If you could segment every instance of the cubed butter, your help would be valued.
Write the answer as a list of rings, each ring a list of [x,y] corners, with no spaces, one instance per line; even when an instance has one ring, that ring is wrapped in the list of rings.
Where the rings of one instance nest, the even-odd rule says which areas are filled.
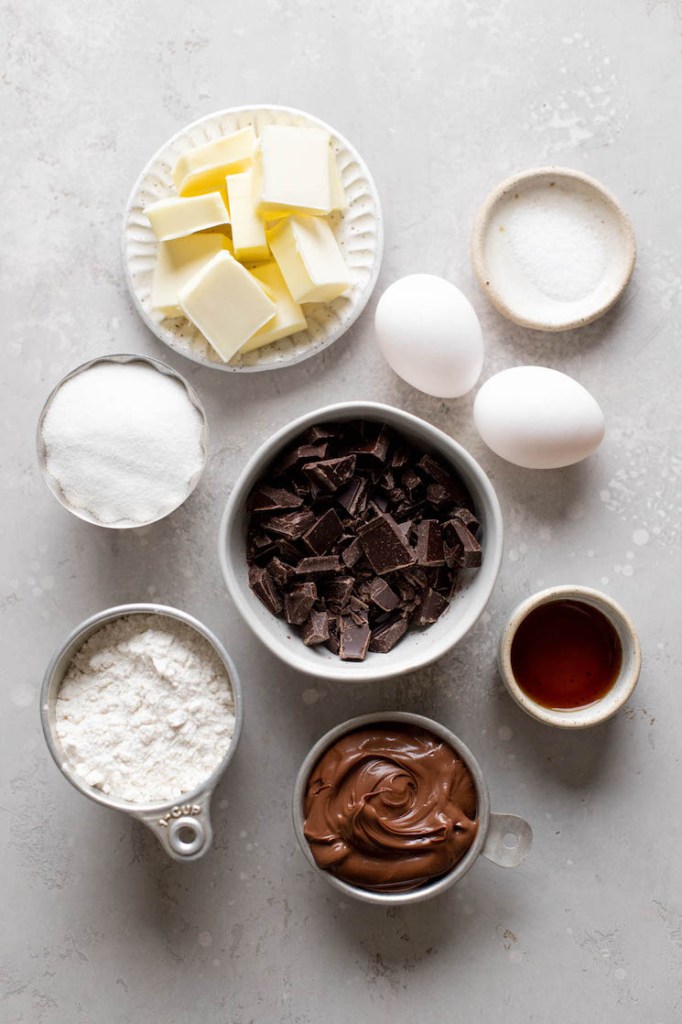
[[[252,171],[248,170],[241,173],[229,175],[226,179],[230,210],[234,256],[241,261],[256,261],[268,259],[270,254],[266,238],[264,221],[255,209],[252,185]]]
[[[152,286],[152,308],[167,317],[182,316],[182,311],[179,305],[179,292],[211,258],[224,249],[229,249],[232,245],[224,234],[199,233],[179,238],[160,242],[155,265]]]
[[[332,210],[341,212],[345,210],[347,206],[345,191],[338,166],[336,155],[330,144],[329,153],[329,164],[330,182]]]
[[[251,165],[256,144],[256,138],[254,129],[250,126],[190,150],[178,159],[172,172],[173,180],[180,196],[193,196],[224,188],[226,174],[242,172]]]
[[[277,212],[327,215],[333,207],[329,160],[330,140],[329,133],[321,129],[278,125],[269,125],[264,128],[260,137],[260,145],[257,160],[257,208],[264,213]]]
[[[258,280],[266,293],[276,305],[276,314],[272,320],[253,335],[240,350],[241,354],[249,352],[306,329],[307,325],[301,306],[293,300],[277,264],[271,261],[251,270],[252,276]]]
[[[229,223],[229,215],[222,197],[217,191],[205,195],[188,198],[175,197],[159,201],[146,208],[145,212],[156,236],[161,241],[172,240],[208,228]]]
[[[184,314],[201,332],[223,360],[227,363],[253,335],[273,318],[277,308],[260,285],[242,265],[224,250],[215,256],[180,290],[179,303]]]
[[[310,302],[329,302],[341,295],[350,285],[350,274],[333,233],[327,221],[318,217],[304,217],[292,216],[282,220],[267,232],[268,243],[294,301],[299,303]]]

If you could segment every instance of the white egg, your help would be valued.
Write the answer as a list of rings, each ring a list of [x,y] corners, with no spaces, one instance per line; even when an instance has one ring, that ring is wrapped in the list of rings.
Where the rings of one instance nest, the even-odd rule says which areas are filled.
[[[394,282],[381,296],[375,313],[375,328],[379,346],[390,367],[410,385],[432,396],[443,398],[461,397],[474,386],[481,372],[484,354],[481,327],[473,307],[460,290],[442,278],[427,274],[413,274]]]
[[[536,366],[521,366],[502,371],[485,382],[476,396],[473,412],[476,426],[484,442],[497,454],[508,461],[524,468],[537,469],[559,468],[573,464],[591,455],[600,446],[605,430],[604,416],[597,402],[585,388],[571,377],[554,369]]]

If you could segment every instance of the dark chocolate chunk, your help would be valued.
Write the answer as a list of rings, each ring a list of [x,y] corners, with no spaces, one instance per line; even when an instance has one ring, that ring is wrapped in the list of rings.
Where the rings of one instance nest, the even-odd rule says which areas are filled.
[[[284,610],[286,621],[291,624],[302,625],[308,618],[317,599],[317,589],[315,583],[311,582],[295,583],[285,596],[284,603]]]
[[[294,448],[287,453],[279,460],[274,468],[274,475],[280,476],[292,468],[315,459],[324,459],[327,453],[328,445],[324,444],[305,444]]]
[[[405,521],[397,524],[398,528],[408,540],[413,524],[413,520],[409,519]]]
[[[416,528],[416,540],[415,547],[417,562],[423,566],[437,566],[445,563],[442,533],[440,523],[433,519],[420,521]]]
[[[351,448],[351,451],[356,454],[368,456],[377,460],[381,463],[385,463],[388,456],[390,441],[390,433],[389,429],[386,425],[382,425],[379,431],[375,436],[363,441]]]
[[[366,505],[367,485],[367,479],[357,476],[336,493],[336,499],[351,517],[363,512]]]
[[[427,486],[426,491],[426,501],[437,509],[443,506],[451,500],[452,496],[446,487],[439,483],[432,483]]]
[[[337,514],[333,509],[329,509],[306,531],[302,538],[306,546],[315,554],[322,555],[329,551],[343,533],[343,527]]]
[[[308,463],[303,466],[303,471],[309,479],[313,480],[320,484],[330,492],[335,492],[352,478],[355,470],[356,459],[355,455],[347,455],[338,458],[325,460],[313,463]]]
[[[373,630],[369,646],[369,650],[376,653],[387,653],[394,648],[406,633],[408,626],[408,621],[406,616],[398,614]]]
[[[379,577],[376,577],[369,585],[369,594],[371,601],[384,611],[389,612],[395,609],[401,601],[398,596],[392,589],[387,582]]]
[[[294,575],[294,570],[292,566],[281,560],[278,556],[274,556],[267,564],[267,569],[280,587],[285,588],[288,584],[292,582]]]
[[[454,497],[460,489],[455,483],[451,472],[438,461],[428,454],[424,454],[418,462],[417,467],[421,469],[434,481],[442,486],[450,495]]]
[[[413,619],[414,623],[419,626],[423,626],[434,623],[445,610],[448,606],[448,602],[440,593],[428,587],[423,594],[421,602],[418,606]]]
[[[343,567],[338,555],[323,555],[303,558],[295,568],[296,575],[319,575],[340,572]]]
[[[313,610],[302,628],[301,634],[303,642],[306,646],[314,646],[326,642],[329,638],[329,618],[326,611],[319,611]]]
[[[411,494],[422,485],[422,480],[410,466],[407,466],[403,471],[401,477],[402,486]]]
[[[282,611],[283,605],[281,594],[268,570],[260,566],[250,566],[248,576],[249,586],[253,592],[272,613],[277,615]]]
[[[376,574],[381,575],[413,564],[416,556],[391,516],[387,514],[381,514],[358,529],[358,535],[365,554]]]
[[[281,535],[286,538],[293,540],[300,538],[316,521],[315,515],[308,509],[303,509],[280,515],[264,517],[261,521],[262,528],[269,533]]]
[[[356,565],[362,556],[362,547],[359,540],[356,537],[342,550],[341,557],[346,566],[350,568]]]
[[[480,524],[473,512],[464,507],[453,509],[452,516],[453,519],[458,519],[475,536],[480,528]]]
[[[262,486],[251,492],[249,500],[249,509],[253,512],[271,511],[288,508],[297,508],[304,504],[301,497],[285,489]]]
[[[461,521],[454,519],[443,525],[443,536],[446,561],[449,567],[458,566],[464,568],[475,568],[481,566],[482,556],[481,546],[473,535]]]
[[[365,659],[371,636],[370,628],[367,622],[357,623],[347,616],[343,616],[340,621],[339,632],[339,638],[340,648],[339,653],[342,660],[360,661]]]
[[[353,577],[341,577],[324,583],[322,592],[328,607],[333,611],[340,611],[348,604],[355,585],[355,581]]]

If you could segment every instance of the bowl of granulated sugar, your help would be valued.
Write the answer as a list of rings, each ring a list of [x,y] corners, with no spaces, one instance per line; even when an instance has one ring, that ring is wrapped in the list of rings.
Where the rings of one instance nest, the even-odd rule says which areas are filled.
[[[479,211],[472,238],[472,262],[480,285],[500,314],[523,327],[554,332],[580,327],[598,318],[615,304],[627,285],[634,267],[636,248],[631,222],[616,197],[596,180],[578,171],[552,167],[527,171],[508,179],[493,190]]]
[[[117,529],[146,526],[170,514],[184,502],[196,487],[206,462],[208,447],[207,418],[196,392],[181,375],[162,362],[135,354],[106,355],[83,364],[64,377],[49,396],[39,419],[37,435],[38,458],[46,483],[62,506],[80,518],[97,525]]]

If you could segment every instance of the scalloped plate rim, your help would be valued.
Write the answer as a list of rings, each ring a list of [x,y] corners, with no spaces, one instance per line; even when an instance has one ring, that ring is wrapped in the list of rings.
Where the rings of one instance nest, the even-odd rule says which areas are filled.
[[[374,290],[380,272],[384,246],[383,216],[380,197],[374,178],[359,152],[343,135],[322,119],[301,109],[284,105],[248,104],[218,110],[196,119],[177,131],[159,147],[145,165],[134,183],[125,206],[121,244],[121,251],[126,285],[136,311],[146,326],[162,344],[172,351],[205,368],[234,373],[250,373],[281,369],[295,365],[323,351],[341,338],[352,326],[364,310]],[[213,121],[223,117],[249,113],[253,111],[284,113],[303,117],[325,129],[353,155],[366,177],[369,187],[368,191],[375,204],[376,240],[372,268],[365,286],[346,317],[328,336],[286,359],[273,363],[242,366],[213,362],[173,344],[160,334],[159,327],[144,308],[134,286],[127,252],[130,211],[147,176],[163,151],[172,146],[187,133],[208,121]]]

